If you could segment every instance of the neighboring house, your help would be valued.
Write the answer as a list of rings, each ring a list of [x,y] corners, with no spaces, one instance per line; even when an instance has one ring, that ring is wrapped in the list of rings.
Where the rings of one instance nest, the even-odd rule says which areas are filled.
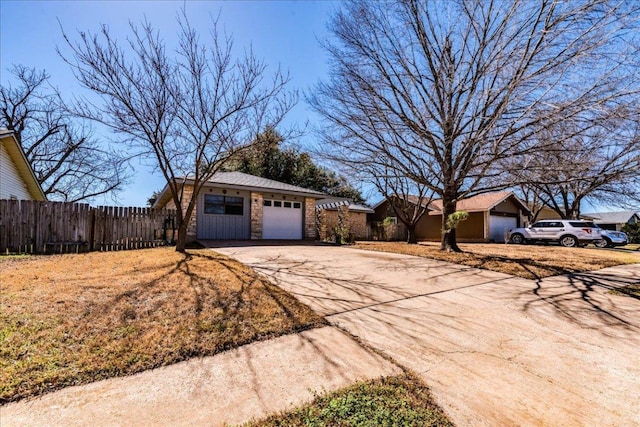
[[[237,240],[258,239],[316,239],[315,211],[315,200],[326,196],[325,194],[312,190],[239,172],[218,172],[208,181],[200,192],[195,211],[188,226],[187,239]],[[166,185],[154,204],[155,208],[175,208],[169,189]],[[183,202],[184,209],[188,205],[193,189],[193,181],[186,178],[184,185],[185,196]]]
[[[458,201],[457,206],[457,211],[466,211],[469,215],[468,219],[459,224],[456,234],[459,242],[504,242],[508,231],[513,228],[523,226],[530,212],[525,204],[511,192],[497,192],[479,195]],[[442,200],[431,201],[428,212],[421,218],[416,227],[416,235],[419,240],[430,240],[437,241],[441,239],[442,227]],[[380,221],[387,217],[394,217],[395,214],[387,199],[374,207],[375,213],[372,219]]]
[[[633,211],[621,211],[617,212],[602,212],[585,214],[594,219],[593,222],[603,229],[620,231],[625,224],[632,224],[640,222],[640,213]]]
[[[347,213],[347,225],[350,233],[357,239],[369,239],[369,229],[367,219],[367,214],[373,214],[374,210],[366,206],[353,203],[351,199],[337,198],[328,198],[322,199],[316,201],[316,209],[323,218],[323,224],[320,225],[320,238],[323,240],[330,238],[334,230],[338,225],[339,209],[346,209]]]
[[[534,221],[530,218],[531,222],[534,222],[541,220],[554,219],[563,219],[561,215],[559,215],[554,209],[544,206],[540,211],[536,217]],[[578,217],[583,220],[592,220],[594,214],[582,214]]]
[[[14,135],[14,132],[6,129],[0,129],[0,199],[31,200],[45,201],[46,197],[28,161],[24,152]]]
[[[539,212],[534,221],[549,219],[562,219],[560,215],[554,210],[550,208],[545,206]]]

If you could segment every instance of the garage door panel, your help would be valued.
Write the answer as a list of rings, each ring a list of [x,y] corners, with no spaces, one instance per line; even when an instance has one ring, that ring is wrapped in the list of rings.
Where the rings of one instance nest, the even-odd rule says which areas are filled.
[[[303,217],[301,208],[286,207],[280,206],[263,206],[263,239],[302,239],[302,223]]]
[[[491,215],[490,218],[490,222],[489,239],[495,242],[499,242],[501,243],[505,242],[506,235],[509,230],[517,227],[517,217],[507,217]]]

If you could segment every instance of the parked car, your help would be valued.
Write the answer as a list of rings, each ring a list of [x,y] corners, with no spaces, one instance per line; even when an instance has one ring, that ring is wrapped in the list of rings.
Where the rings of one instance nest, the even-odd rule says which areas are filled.
[[[594,243],[601,240],[600,228],[592,222],[575,220],[545,220],[539,221],[528,227],[524,228],[516,228],[509,231],[509,242],[517,244],[523,244],[531,242],[556,242],[565,247],[571,247],[582,246],[590,243]]]
[[[623,232],[601,229],[600,228],[600,232],[602,239],[594,242],[595,246],[599,248],[610,247],[624,246],[628,244],[628,236]]]

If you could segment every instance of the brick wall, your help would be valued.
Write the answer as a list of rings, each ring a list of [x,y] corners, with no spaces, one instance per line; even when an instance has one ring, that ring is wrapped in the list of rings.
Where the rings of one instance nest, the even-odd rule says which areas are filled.
[[[347,218],[349,233],[355,236],[355,238],[360,240],[369,238],[367,219],[367,214],[363,212],[350,212],[347,213]],[[323,210],[324,214],[324,228],[325,232],[319,237],[323,240],[328,240],[333,238],[334,230],[338,225],[338,210]]]

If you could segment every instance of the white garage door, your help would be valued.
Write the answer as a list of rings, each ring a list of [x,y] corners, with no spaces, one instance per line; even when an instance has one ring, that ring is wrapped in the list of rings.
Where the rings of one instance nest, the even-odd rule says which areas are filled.
[[[263,209],[263,239],[302,239],[303,215],[302,203],[278,200],[264,200]]]
[[[506,235],[509,230],[517,227],[517,218],[513,217],[507,217],[497,216],[491,215],[489,223],[489,239],[492,241],[501,243],[505,242]]]

